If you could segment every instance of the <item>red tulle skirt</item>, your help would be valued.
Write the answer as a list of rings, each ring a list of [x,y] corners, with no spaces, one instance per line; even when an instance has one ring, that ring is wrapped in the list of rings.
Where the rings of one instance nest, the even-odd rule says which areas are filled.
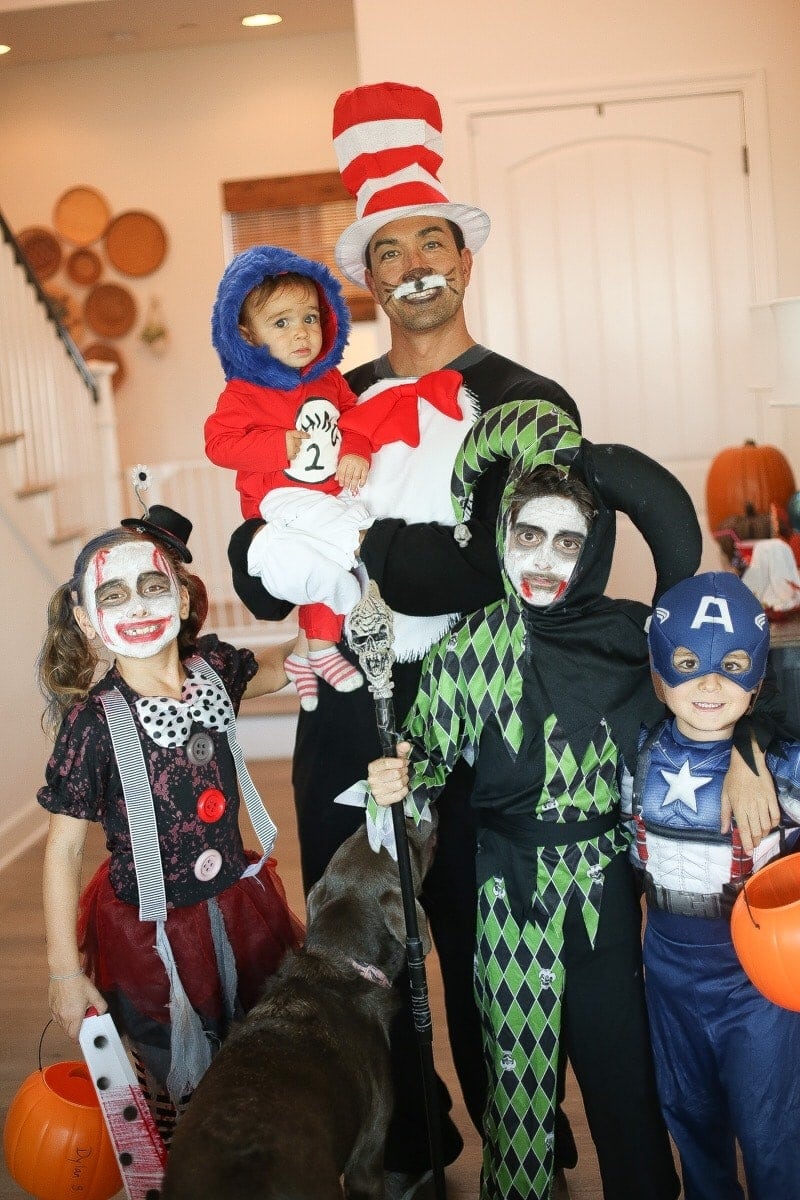
[[[109,859],[97,871],[82,893],[78,918],[78,938],[86,969],[100,991],[110,1000],[117,992],[139,1016],[167,1026],[169,1019],[170,988],[165,968],[155,949],[155,922],[139,920],[137,908],[116,898],[109,883]],[[216,897],[235,959],[238,979],[237,1006],[246,1013],[258,999],[266,979],[275,971],[287,951],[301,946],[305,929],[289,908],[274,858],[269,858],[257,875],[241,879]],[[218,1027],[225,1013],[207,903],[167,910],[166,930],[181,981],[193,1008],[208,1027]]]

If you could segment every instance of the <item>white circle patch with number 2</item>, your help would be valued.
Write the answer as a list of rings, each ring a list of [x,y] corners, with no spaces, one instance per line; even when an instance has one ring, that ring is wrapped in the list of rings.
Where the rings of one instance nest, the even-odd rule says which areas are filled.
[[[338,464],[341,436],[338,426],[339,412],[331,401],[321,397],[311,397],[300,407],[295,424],[296,428],[308,434],[308,439],[303,442],[297,455],[285,470],[283,474],[301,483],[312,485],[325,482],[334,476]]]

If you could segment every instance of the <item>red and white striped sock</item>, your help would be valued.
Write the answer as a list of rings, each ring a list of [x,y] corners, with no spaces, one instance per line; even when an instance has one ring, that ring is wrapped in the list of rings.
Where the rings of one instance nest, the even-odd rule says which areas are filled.
[[[131,1048],[131,1055],[138,1082],[165,1148],[168,1150],[175,1130],[179,1114],[166,1091],[159,1088],[154,1079],[149,1074],[139,1053],[135,1048]],[[185,1105],[182,1101],[181,1112]],[[188,1103],[188,1096],[184,1103]]]
[[[352,692],[363,685],[363,676],[347,659],[343,657],[334,646],[328,649],[314,650],[309,651],[309,662],[315,673],[339,692]]]
[[[318,700],[318,690],[317,677],[307,658],[291,653],[284,661],[284,667],[287,675],[294,684],[300,700],[300,707],[306,711],[313,711],[317,708]]]

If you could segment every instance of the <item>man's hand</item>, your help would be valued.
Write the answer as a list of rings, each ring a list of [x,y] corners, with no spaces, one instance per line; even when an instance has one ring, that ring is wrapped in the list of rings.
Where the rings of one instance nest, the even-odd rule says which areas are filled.
[[[287,455],[289,462],[292,462],[298,454],[303,442],[308,439],[310,435],[306,432],[295,429],[291,429],[286,432],[286,439]]]
[[[754,740],[752,748],[758,775],[754,774],[737,750],[732,749],[730,766],[723,783],[721,803],[721,833],[727,833],[731,827],[731,819],[735,820],[745,853],[750,854],[768,832],[779,823],[780,814],[773,780],[766,766],[764,755]]]
[[[369,462],[361,456],[354,454],[349,454],[342,457],[339,461],[336,473],[336,479],[340,486],[355,492],[366,483],[369,472]]]

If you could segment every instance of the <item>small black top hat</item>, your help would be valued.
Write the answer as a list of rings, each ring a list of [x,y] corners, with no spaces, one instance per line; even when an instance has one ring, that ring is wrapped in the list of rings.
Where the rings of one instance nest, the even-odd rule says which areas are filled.
[[[192,562],[192,556],[186,544],[193,527],[192,522],[175,510],[163,505],[156,504],[149,507],[145,515],[137,518],[126,518],[121,521],[121,525],[149,535],[164,543],[176,552],[182,561],[188,563]]]

